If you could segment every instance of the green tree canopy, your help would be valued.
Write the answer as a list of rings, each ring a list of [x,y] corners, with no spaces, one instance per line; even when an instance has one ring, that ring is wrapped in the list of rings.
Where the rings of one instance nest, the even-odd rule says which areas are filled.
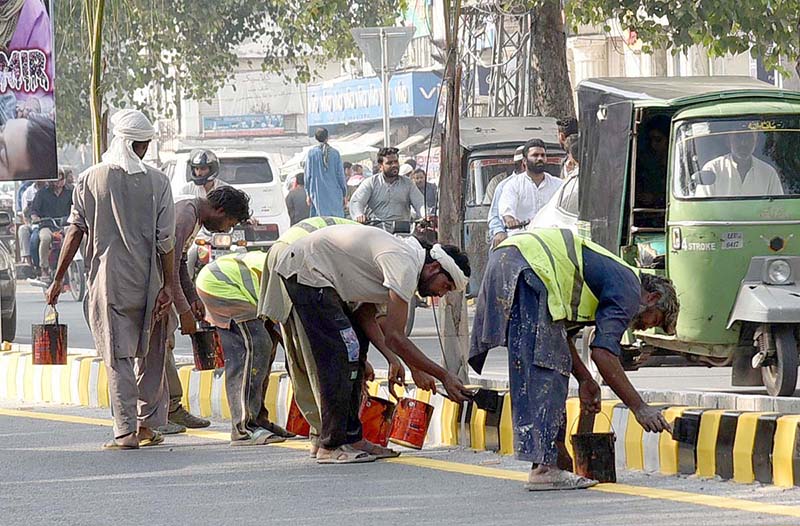
[[[348,31],[352,27],[379,25],[392,20],[399,10],[401,0],[354,1],[340,0],[312,0],[301,2],[234,0],[115,0],[106,2],[103,37],[101,93],[104,107],[135,104],[152,113],[169,114],[172,109],[164,96],[165,91],[178,92],[184,97],[202,100],[212,97],[227,79],[231,78],[238,64],[235,47],[244,42],[259,40],[266,43],[263,69],[286,76],[288,80],[307,81],[312,77],[311,59],[321,55],[330,60],[352,57],[356,48]],[[89,88],[91,73],[91,43],[87,9],[93,10],[97,0],[60,0],[55,2],[56,86],[59,142],[63,144],[84,144],[91,138]]]
[[[671,48],[676,52],[685,50],[695,44],[705,47],[712,56],[722,56],[729,53],[736,54],[749,51],[753,57],[763,57],[767,68],[777,68],[781,56],[795,62],[800,54],[800,0],[577,0],[572,0],[567,5],[567,18],[572,25],[585,24],[604,24],[609,20],[617,20],[624,29],[636,31],[638,37],[644,42],[643,51],[648,52],[654,47]]]

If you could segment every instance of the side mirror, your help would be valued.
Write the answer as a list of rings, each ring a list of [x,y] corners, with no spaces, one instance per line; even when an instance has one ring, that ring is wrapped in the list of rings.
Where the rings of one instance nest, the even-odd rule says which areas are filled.
[[[716,179],[716,175],[713,171],[707,170],[701,170],[692,174],[691,179],[692,183],[699,185],[711,185],[715,183]]]
[[[4,228],[12,224],[13,220],[13,219],[10,213],[5,211],[0,211],[0,228]]]

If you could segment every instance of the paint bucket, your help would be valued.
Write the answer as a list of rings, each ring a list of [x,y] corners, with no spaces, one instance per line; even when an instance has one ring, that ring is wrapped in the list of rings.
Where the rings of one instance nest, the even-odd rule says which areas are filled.
[[[194,360],[196,370],[211,370],[224,367],[224,358],[220,336],[215,327],[202,327],[193,334],[191,336]]]
[[[286,424],[286,430],[299,436],[306,437],[310,436],[310,426],[296,402],[295,397],[292,397]]]
[[[395,409],[395,405],[387,400],[376,397],[370,396],[363,398],[359,412],[359,416],[362,426],[362,435],[365,440],[382,446],[387,447],[390,430],[392,426],[392,416]]]
[[[596,480],[602,483],[616,483],[615,458],[615,443],[616,437],[614,432],[599,433],[591,432],[582,432],[583,425],[579,425],[579,432],[571,435],[574,457],[575,473],[584,477]],[[594,415],[590,415],[592,424]]]
[[[58,314],[54,306],[51,311],[53,311],[52,322],[48,323],[46,318],[43,324],[32,324],[32,363],[36,365],[63,365],[67,363],[68,333],[66,325],[58,323]]]
[[[409,398],[403,398],[399,402],[395,411],[390,436],[390,440],[394,443],[416,449],[422,449],[433,413],[433,406],[421,401],[416,400]]]

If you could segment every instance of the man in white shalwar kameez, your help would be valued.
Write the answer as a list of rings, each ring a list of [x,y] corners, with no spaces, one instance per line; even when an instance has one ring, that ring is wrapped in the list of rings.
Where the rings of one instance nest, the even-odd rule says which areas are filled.
[[[139,111],[122,110],[112,117],[113,139],[101,163],[89,168],[80,178],[73,195],[73,209],[54,281],[47,293],[47,304],[55,305],[62,287],[62,281],[84,235],[88,237],[85,257],[88,267],[89,323],[98,353],[103,359],[107,371],[112,413],[114,420],[114,439],[103,447],[110,449],[133,449],[163,443],[163,436],[154,430],[167,422],[168,393],[165,376],[166,312],[171,305],[172,267],[174,244],[174,207],[169,182],[164,174],[141,161],[155,132],[149,120]]]

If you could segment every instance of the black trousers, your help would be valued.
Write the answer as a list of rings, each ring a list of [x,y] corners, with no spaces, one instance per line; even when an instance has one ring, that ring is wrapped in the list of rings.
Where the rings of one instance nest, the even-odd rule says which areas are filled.
[[[298,284],[295,278],[284,279],[288,294],[292,300],[294,309],[300,319],[309,341],[318,377],[321,423],[319,442],[323,448],[332,449],[361,440],[362,436],[361,424],[358,415],[361,399],[361,387],[369,341],[348,307],[333,288],[316,288]]]

